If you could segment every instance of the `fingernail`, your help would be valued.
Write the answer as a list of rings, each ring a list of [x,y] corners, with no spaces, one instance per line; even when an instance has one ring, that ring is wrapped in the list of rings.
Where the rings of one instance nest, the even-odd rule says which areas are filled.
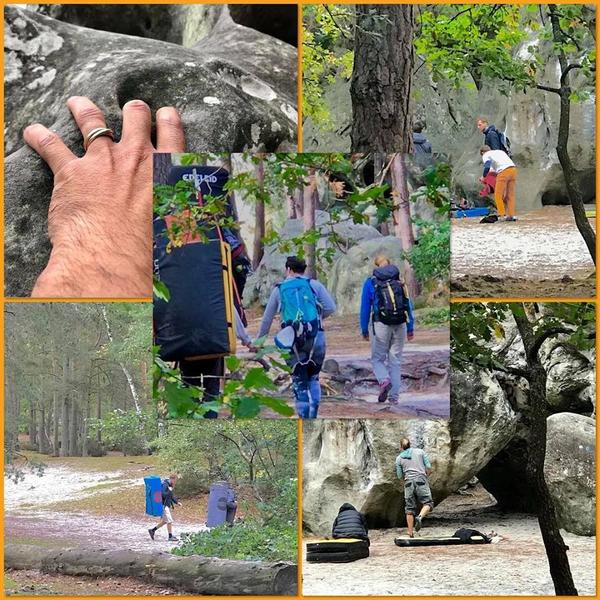
[[[142,100],[138,99],[134,99],[127,102],[126,102],[124,106],[130,106],[144,108],[149,108],[148,104]]]

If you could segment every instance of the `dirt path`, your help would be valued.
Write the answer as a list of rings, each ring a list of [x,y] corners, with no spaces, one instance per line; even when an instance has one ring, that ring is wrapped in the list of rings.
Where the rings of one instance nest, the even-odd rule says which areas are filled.
[[[519,214],[517,222],[509,223],[479,224],[479,218],[452,219],[451,251],[452,295],[456,297],[515,297],[524,296],[547,297],[593,297],[595,293],[594,265],[584,242],[576,227],[571,207],[551,206],[536,211]],[[591,224],[595,229],[595,219],[591,219]]]
[[[151,462],[144,462],[144,458],[137,457],[133,460],[124,458],[120,462],[122,468],[104,471],[97,468],[103,459],[60,459],[44,458],[48,464],[42,477],[29,473],[17,484],[5,478],[5,542],[71,547],[80,546],[141,550],[153,549],[169,551],[174,544],[167,541],[166,527],[160,528],[153,543],[147,531],[158,519],[145,515],[145,497],[143,477],[157,472]],[[176,535],[185,532],[195,532],[205,529],[205,499],[195,499],[174,511]],[[96,469],[86,469],[82,464],[95,464]],[[109,458],[110,463],[114,465],[114,459]]]
[[[378,418],[449,418],[449,384],[447,375],[449,366],[449,327],[416,327],[415,338],[404,346],[402,367],[403,389],[397,404],[378,403],[378,385],[373,375],[370,359],[370,343],[358,334],[358,315],[332,317],[326,321],[327,345],[327,357],[321,376],[322,398],[318,416],[328,418],[357,418],[361,417]],[[249,313],[249,332],[254,335],[260,324],[260,311],[254,310]],[[293,405],[291,385],[286,378],[280,388],[280,397],[286,398],[289,404]],[[276,416],[266,412],[263,416]],[[251,356],[244,352],[245,357]]]
[[[468,527],[487,533],[493,530],[499,533],[502,538],[499,543],[480,546],[437,546],[418,548],[400,548],[394,545],[394,537],[407,535],[405,529],[376,530],[371,532],[371,545],[369,558],[346,564],[320,563],[308,563],[303,559],[303,593],[310,596],[331,594],[333,588],[338,596],[361,595],[403,596],[418,595],[476,595],[483,596],[506,595],[555,595],[549,572],[544,548],[536,518],[530,515],[516,514],[501,514],[489,508],[473,511],[471,499],[456,495],[441,503],[418,535],[428,537],[452,535],[459,527]],[[576,586],[580,595],[595,595],[595,537],[584,537],[562,532],[569,549],[569,559]],[[456,505],[445,511],[444,505],[450,501]],[[306,544],[311,538],[304,538],[304,556],[306,556]]]

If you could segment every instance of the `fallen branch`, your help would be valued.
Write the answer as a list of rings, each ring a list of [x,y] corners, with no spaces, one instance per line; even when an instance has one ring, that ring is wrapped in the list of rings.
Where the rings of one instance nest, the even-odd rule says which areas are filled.
[[[46,573],[54,573],[74,576],[119,577],[132,577],[199,595],[284,595],[295,596],[297,592],[297,566],[288,562],[268,563],[220,559],[197,556],[177,556],[164,552],[75,548],[58,550],[28,545],[6,545],[4,564],[6,569],[28,570],[33,569]]]

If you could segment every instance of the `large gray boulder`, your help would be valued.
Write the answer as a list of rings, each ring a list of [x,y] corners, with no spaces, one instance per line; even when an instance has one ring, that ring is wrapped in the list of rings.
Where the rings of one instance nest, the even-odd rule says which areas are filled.
[[[553,500],[561,527],[572,533],[590,536],[595,535],[596,529],[595,515],[596,511],[596,429],[595,422],[592,418],[571,413],[557,413],[548,418],[546,457],[544,468],[544,475]]]
[[[350,502],[365,514],[371,527],[394,527],[404,523],[404,509],[403,488],[395,473],[395,459],[399,452],[399,440],[405,436],[410,438],[414,446],[424,448],[431,459],[433,470],[430,480],[434,501],[439,502],[471,479],[514,436],[517,417],[505,401],[499,384],[484,372],[477,384],[455,373],[452,380],[451,421],[429,419],[381,420],[328,420],[306,421],[303,425],[303,524],[308,531],[321,535],[330,534],[331,525],[342,502]],[[458,386],[464,392],[458,399],[453,394]]]
[[[52,174],[41,159],[21,142],[22,129],[30,123],[41,122],[57,132],[76,153],[82,153],[81,136],[64,103],[70,95],[87,95],[104,110],[108,125],[120,136],[121,106],[130,99],[144,99],[153,110],[171,104],[179,109],[183,119],[188,150],[217,152],[294,150],[296,146],[296,49],[283,42],[236,24],[223,12],[209,35],[189,49],[162,41],[88,29],[55,20],[35,12],[14,7],[5,7],[5,291],[7,295],[20,296],[29,294],[37,277],[47,262],[49,247],[46,232],[48,206],[52,188]]]
[[[333,254],[333,262],[330,268],[325,262],[325,272],[322,278],[329,286],[330,279],[336,271],[338,260],[354,252],[356,248],[367,241],[374,241],[386,239],[372,226],[345,221],[332,223],[329,213],[318,210],[315,216],[315,227],[320,231],[321,235],[316,245],[319,250],[331,250]],[[248,280],[244,293],[244,302],[247,306],[257,301],[264,306],[267,302],[273,287],[283,279],[285,272],[285,262],[288,255],[292,254],[293,250],[282,253],[277,245],[270,245],[265,248],[264,255],[258,267]],[[301,235],[304,229],[302,219],[288,219],[279,233],[282,241],[288,241]],[[331,243],[329,236],[332,229],[336,236],[336,244]]]

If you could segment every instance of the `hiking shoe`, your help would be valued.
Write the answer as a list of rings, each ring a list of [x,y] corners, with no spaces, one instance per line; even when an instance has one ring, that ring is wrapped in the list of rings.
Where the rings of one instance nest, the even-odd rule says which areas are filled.
[[[415,519],[415,526],[414,524],[415,529],[417,532],[420,531],[420,530],[422,526],[422,517],[418,516]]]
[[[398,404],[399,401],[398,398],[389,398],[389,403],[394,405]]]
[[[156,539],[155,538],[155,532],[152,528],[147,530],[152,540]]]
[[[180,539],[174,536],[170,536],[168,541],[173,542],[178,542],[179,540]]]
[[[382,383],[380,384],[379,389],[378,402],[383,403],[381,402],[385,402],[387,398],[392,385],[390,380],[388,379]]]
[[[508,216],[504,218],[505,223],[506,222],[516,222],[517,220],[518,219],[514,216]]]

